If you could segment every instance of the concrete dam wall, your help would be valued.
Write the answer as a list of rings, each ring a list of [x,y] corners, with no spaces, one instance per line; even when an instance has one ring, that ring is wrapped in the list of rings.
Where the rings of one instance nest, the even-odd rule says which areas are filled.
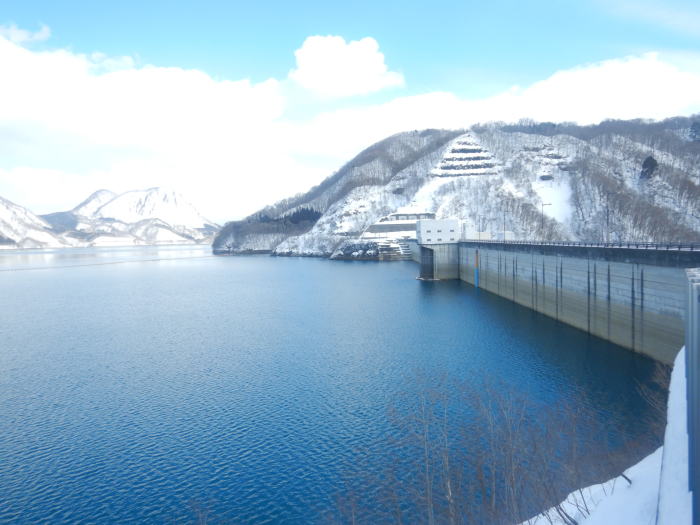
[[[681,252],[617,248],[587,248],[574,246],[537,245],[504,243],[463,242],[412,247],[413,259],[421,264],[421,277],[429,279],[459,279],[624,347],[647,355],[670,365],[684,342],[684,319],[686,303],[686,288],[685,267],[700,266],[700,252]]]

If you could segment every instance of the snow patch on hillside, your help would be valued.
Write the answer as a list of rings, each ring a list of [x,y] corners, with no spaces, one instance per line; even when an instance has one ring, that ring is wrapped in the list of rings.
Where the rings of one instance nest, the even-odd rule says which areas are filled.
[[[435,212],[440,203],[436,200],[436,194],[440,188],[453,182],[450,178],[437,177],[428,179],[426,183],[418,190],[410,203],[395,210],[401,213],[412,213]]]
[[[572,191],[566,180],[559,179],[548,181],[536,180],[531,183],[532,188],[540,201],[545,204],[542,208],[545,214],[563,224],[571,222],[573,210],[571,204],[571,197]]]
[[[74,214],[86,217],[93,217],[97,210],[102,206],[117,197],[118,195],[108,190],[98,190],[92,194],[84,201],[72,210]]]

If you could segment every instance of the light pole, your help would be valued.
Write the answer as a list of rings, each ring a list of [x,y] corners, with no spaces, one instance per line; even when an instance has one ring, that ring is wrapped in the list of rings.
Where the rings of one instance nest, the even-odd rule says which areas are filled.
[[[541,208],[541,238],[543,242],[544,240],[544,206],[547,206],[552,204],[550,203],[543,203],[542,201]]]
[[[610,192],[606,191],[606,243],[610,243],[610,223],[609,204],[609,200]]]

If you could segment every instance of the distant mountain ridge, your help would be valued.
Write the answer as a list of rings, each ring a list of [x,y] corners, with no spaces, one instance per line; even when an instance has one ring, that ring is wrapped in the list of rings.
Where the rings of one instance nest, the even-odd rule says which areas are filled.
[[[215,253],[239,253],[265,251],[280,255],[330,256],[345,243],[350,242],[381,217],[397,211],[432,212],[439,218],[460,218],[470,231],[495,237],[507,230],[518,239],[649,242],[700,242],[700,121],[700,115],[655,121],[607,121],[591,126],[523,121],[517,124],[490,123],[459,131],[431,130],[398,134],[372,145],[334,174],[308,192],[267,207],[241,221],[226,223],[212,243]]]
[[[117,194],[111,191],[102,189],[97,191],[92,194],[85,200],[72,210],[72,214],[90,217],[94,216],[100,207],[119,196]]]
[[[70,211],[60,212],[37,216],[25,208],[0,198],[0,248],[26,248],[121,245],[180,244],[204,244],[210,242],[218,227],[215,223],[206,219],[180,194],[157,187],[117,194],[107,190],[98,190]]]
[[[50,224],[27,209],[1,197],[0,198],[0,249],[20,248],[56,247],[67,246],[59,238],[52,233]]]
[[[167,191],[156,187],[143,190],[133,190],[117,195],[98,206],[91,215],[85,215],[92,218],[112,219],[127,223],[134,223],[146,219],[159,219],[174,226],[196,229],[218,228],[215,223],[205,218],[186,200],[180,195],[172,191]],[[93,200],[85,204],[81,208],[92,207],[92,202],[104,200],[104,189],[92,195]]]

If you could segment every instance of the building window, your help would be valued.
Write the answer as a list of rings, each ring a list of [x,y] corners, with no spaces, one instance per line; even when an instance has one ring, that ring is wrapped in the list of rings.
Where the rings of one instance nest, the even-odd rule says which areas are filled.
[[[450,238],[450,241],[454,241],[454,238]]]
[[[431,230],[426,230],[426,233],[431,233]]]
[[[439,229],[438,228],[437,232],[440,233],[443,231]]]
[[[428,237],[427,242],[431,242],[431,239],[429,238]]]
[[[442,241],[442,239],[440,238],[438,238],[437,241]]]
[[[454,233],[454,229],[450,229],[450,232],[453,233]]]

